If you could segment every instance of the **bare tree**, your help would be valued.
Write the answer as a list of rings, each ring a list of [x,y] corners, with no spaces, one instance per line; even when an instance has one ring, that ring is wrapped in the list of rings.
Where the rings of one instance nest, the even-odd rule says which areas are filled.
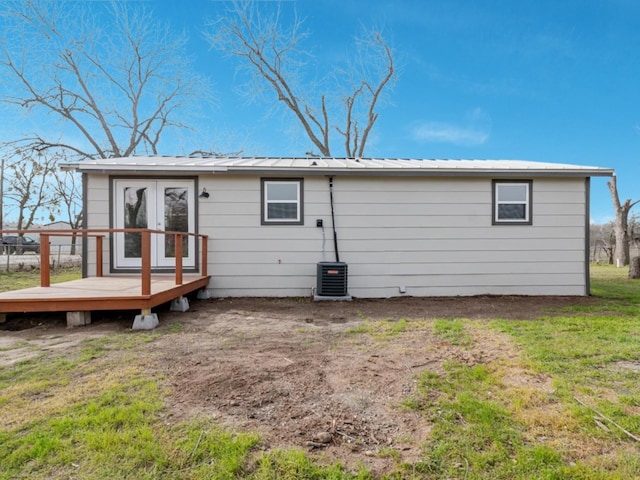
[[[3,200],[7,209],[7,202],[17,211],[17,223],[16,228],[21,230],[30,228],[41,209],[50,209],[58,202],[48,186],[48,179],[55,169],[57,157],[46,152],[39,152],[20,150],[15,150],[13,156],[8,159],[5,165],[6,185],[4,189],[4,196]]]
[[[635,250],[636,255],[640,246],[640,215],[636,212],[630,216],[628,223],[629,236],[630,254],[631,256]]]
[[[5,171],[5,164],[6,160],[3,154],[0,159],[0,231],[2,231],[4,227],[4,193]]]
[[[640,202],[640,200],[634,201],[627,199],[622,203],[620,201],[617,186],[617,179],[615,173],[607,184],[611,194],[615,212],[614,231],[616,242],[615,256],[616,264],[618,267],[629,265],[629,254],[630,250],[628,217],[631,208]]]
[[[77,229],[82,227],[82,183],[80,175],[76,172],[55,168],[51,174],[52,185],[52,189],[57,201],[54,206],[56,213],[63,214],[71,229]],[[76,250],[77,238],[75,234],[71,238],[70,254],[75,256]]]
[[[241,68],[249,72],[250,79],[244,91],[252,95],[257,95],[269,91],[276,94],[277,98],[294,116],[313,146],[308,155],[332,156],[332,133],[341,137],[346,157],[350,158],[363,156],[372,129],[379,115],[376,109],[382,98],[384,91],[395,81],[396,73],[392,51],[378,30],[368,30],[357,42],[358,57],[350,63],[349,69],[337,69],[329,73],[323,82],[317,83],[304,78],[303,71],[311,56],[299,46],[309,35],[303,31],[303,21],[295,15],[289,24],[285,24],[280,6],[250,1],[233,1],[230,8],[211,25],[207,38],[213,47],[243,60]],[[332,96],[321,92],[322,88],[334,92],[343,91],[334,109]],[[337,83],[328,86],[329,79]]]
[[[185,53],[185,38],[172,36],[167,27],[159,24],[143,6],[129,3],[76,2],[72,5],[62,0],[0,0],[1,35],[0,66],[5,83],[0,100],[26,110],[51,115],[62,123],[57,139],[39,131],[28,135],[22,143],[35,150],[63,149],[82,158],[106,158],[141,153],[158,154],[160,140],[169,128],[186,128],[178,116],[208,97],[208,89],[203,79],[191,74],[190,61]]]
[[[592,253],[592,260],[598,262],[599,264],[602,257],[601,252],[605,254],[604,255],[608,264],[614,264],[615,240],[613,221],[602,225],[596,224],[590,224],[590,245]]]

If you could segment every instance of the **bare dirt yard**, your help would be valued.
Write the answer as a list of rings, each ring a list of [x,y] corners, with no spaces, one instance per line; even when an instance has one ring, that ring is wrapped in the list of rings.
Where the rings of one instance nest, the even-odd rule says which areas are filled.
[[[429,420],[401,406],[415,391],[417,374],[424,369],[440,372],[444,361],[454,359],[470,365],[512,359],[520,354],[508,338],[488,329],[471,328],[466,331],[474,340],[462,348],[435,336],[431,320],[438,318],[483,319],[533,319],[554,314],[553,308],[593,303],[595,299],[574,297],[484,297],[404,298],[384,300],[356,300],[352,302],[313,302],[307,299],[235,299],[195,301],[187,313],[161,312],[160,336],[139,353],[150,356],[155,373],[161,373],[169,388],[166,421],[172,423],[205,416],[232,430],[260,432],[263,448],[297,447],[329,462],[338,461],[349,467],[364,465],[378,473],[386,472],[398,460],[380,453],[392,449],[400,454],[402,460],[413,462],[421,453],[420,446],[430,433]],[[93,325],[69,330],[64,326],[64,317],[10,318],[0,329],[0,365],[6,365],[44,350],[72,348],[84,339],[130,329],[133,313],[95,316]],[[404,319],[410,326],[391,335],[376,334],[376,320],[387,320],[389,327]],[[546,378],[524,375],[509,381],[545,386]]]

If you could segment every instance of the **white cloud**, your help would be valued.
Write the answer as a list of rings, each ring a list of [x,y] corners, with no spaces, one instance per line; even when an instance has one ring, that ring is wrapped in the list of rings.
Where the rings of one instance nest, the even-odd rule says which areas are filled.
[[[465,120],[459,124],[434,121],[429,121],[423,122],[415,126],[412,130],[412,136],[414,140],[423,143],[449,143],[464,146],[471,146],[482,145],[489,139],[491,130],[491,120],[489,115],[479,108],[477,108],[467,113]]]
[[[486,142],[489,136],[488,133],[468,128],[464,128],[449,124],[438,122],[427,122],[417,127],[414,131],[414,138],[419,141],[425,142],[444,143],[450,143],[460,145],[480,145]]]

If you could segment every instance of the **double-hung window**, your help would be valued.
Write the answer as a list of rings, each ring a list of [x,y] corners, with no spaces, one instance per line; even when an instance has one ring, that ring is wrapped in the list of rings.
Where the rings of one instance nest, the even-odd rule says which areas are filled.
[[[303,224],[304,219],[303,214],[303,179],[262,179],[261,189],[262,191],[262,207],[261,224],[268,225]]]
[[[497,225],[501,224],[532,225],[532,181],[528,180],[513,180],[511,181],[493,180],[493,224]]]

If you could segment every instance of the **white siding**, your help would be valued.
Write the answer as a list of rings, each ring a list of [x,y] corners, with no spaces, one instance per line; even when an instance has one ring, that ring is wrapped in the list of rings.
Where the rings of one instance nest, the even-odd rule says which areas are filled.
[[[94,174],[88,176],[86,191],[87,196],[85,208],[88,213],[85,220],[86,224],[86,228],[108,228],[110,225],[110,217],[111,209],[109,203],[109,180],[107,175]],[[96,242],[94,238],[89,238],[87,242],[87,271],[90,276],[95,275],[96,269]],[[109,261],[110,257],[109,252],[110,248],[108,234],[103,240],[103,272],[109,272]]]
[[[406,287],[407,295],[425,296],[494,294],[557,295],[585,295],[585,183],[583,178],[533,179],[533,225],[492,225],[491,178],[361,177],[334,177],[334,198],[340,259],[349,265],[349,293],[356,297],[385,297],[399,295],[399,287]],[[200,177],[200,188],[205,187],[212,195],[199,203],[200,232],[210,235],[210,285],[215,296],[308,296],[316,284],[316,262],[335,260],[327,177],[308,177],[304,179],[304,226],[260,226],[260,178],[256,176],[219,176]],[[316,227],[316,219],[323,219],[325,229]]]
[[[554,295],[584,295],[586,287],[585,242],[585,178],[532,178],[532,225],[492,225],[492,178],[454,177],[379,177],[335,176],[334,181],[334,199],[340,260],[349,264],[349,293],[355,297],[386,297],[400,295],[400,287],[406,287],[406,296],[445,296],[491,294]],[[304,225],[261,225],[260,176],[238,175],[201,175],[198,189],[206,188],[211,197],[198,200],[198,232],[209,235],[209,273],[212,277],[209,285],[214,296],[309,296],[316,284],[316,262],[335,260],[328,181],[326,176],[308,176],[304,178]],[[109,226],[108,175],[91,174],[88,191],[88,228]],[[95,257],[93,242],[89,242],[89,267]],[[317,218],[323,220],[324,228],[315,227]],[[105,252],[105,272],[110,258]]]
[[[324,177],[304,179],[304,225],[261,225],[260,176],[226,176],[200,177],[200,188],[206,188],[211,197],[199,201],[199,232],[209,235],[209,273],[213,276],[210,285],[215,296],[309,296],[315,283],[316,262],[334,259],[330,228],[331,223],[327,181]],[[324,220],[325,242],[322,237],[322,229],[315,226],[317,217]]]

